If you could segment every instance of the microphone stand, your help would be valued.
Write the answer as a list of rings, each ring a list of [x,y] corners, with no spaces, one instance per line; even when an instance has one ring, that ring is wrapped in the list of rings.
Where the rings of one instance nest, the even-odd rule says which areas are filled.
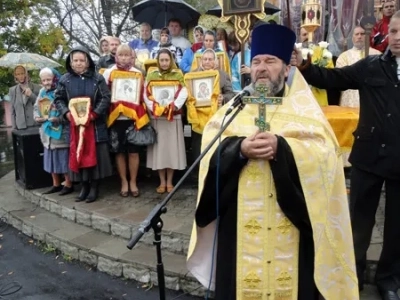
[[[163,226],[163,222],[160,216],[168,211],[166,207],[167,204],[188,176],[199,163],[203,157],[207,154],[215,142],[219,139],[222,134],[235,118],[245,105],[242,101],[240,103],[234,113],[223,126],[214,138],[185,173],[170,193],[166,196],[162,202],[156,205],[139,227],[137,231],[129,242],[127,248],[131,250],[137,244],[144,234],[153,228],[154,234],[154,240],[152,244],[156,246],[157,262],[157,274],[160,300],[166,300],[165,293],[165,284],[164,269],[161,251],[161,234]]]

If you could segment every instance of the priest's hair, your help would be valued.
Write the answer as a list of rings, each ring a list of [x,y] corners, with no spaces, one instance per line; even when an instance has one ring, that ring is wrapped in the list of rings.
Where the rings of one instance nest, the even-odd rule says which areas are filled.
[[[50,68],[46,67],[44,68],[43,68],[40,70],[39,77],[42,77],[44,75],[50,75],[54,76],[54,74],[52,70]]]

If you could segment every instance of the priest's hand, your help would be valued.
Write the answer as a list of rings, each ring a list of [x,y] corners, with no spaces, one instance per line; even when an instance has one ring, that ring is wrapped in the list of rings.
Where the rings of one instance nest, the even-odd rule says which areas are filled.
[[[277,137],[269,132],[263,132],[257,131],[255,134],[243,140],[241,144],[241,155],[249,159],[265,159],[270,160],[274,159],[274,156],[277,150]]]

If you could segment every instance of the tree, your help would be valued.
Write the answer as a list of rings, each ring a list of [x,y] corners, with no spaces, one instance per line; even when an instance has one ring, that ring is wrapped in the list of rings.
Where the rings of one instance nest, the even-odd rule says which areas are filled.
[[[60,51],[66,48],[66,41],[62,29],[52,22],[50,16],[50,12],[47,7],[51,0],[0,0],[0,53],[1,55],[7,52],[31,52],[36,53],[50,57],[54,57],[59,58]]]
[[[52,10],[58,21],[60,26],[64,29],[70,43],[74,45],[82,45],[95,55],[99,55],[99,51],[98,47],[99,41],[103,36],[116,36],[126,41],[131,39],[136,33],[137,24],[131,19],[131,8],[138,1],[134,0],[122,0],[118,1],[112,0],[57,0],[52,6]]]
[[[53,0],[0,0],[0,57],[8,52],[28,52],[37,53],[59,61],[63,66],[63,54],[67,47],[66,39],[61,28],[52,22],[51,13],[48,9],[49,5]],[[10,70],[2,68],[0,70],[0,96],[7,94],[9,87],[15,84]]]

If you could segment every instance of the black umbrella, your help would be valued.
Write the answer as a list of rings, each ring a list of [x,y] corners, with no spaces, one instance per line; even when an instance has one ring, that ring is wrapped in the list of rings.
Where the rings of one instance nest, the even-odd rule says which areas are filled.
[[[270,15],[280,11],[281,10],[277,7],[267,2],[266,2],[264,6],[265,7],[264,12],[265,14]],[[217,5],[207,11],[206,14],[213,15],[219,17],[221,17],[222,13],[222,10],[220,5]]]
[[[184,27],[191,23],[196,23],[200,17],[200,13],[194,8],[182,0],[144,0],[139,2],[132,7],[133,17],[135,21],[140,23],[144,22],[148,23],[155,29],[159,29],[164,27],[168,25],[169,19],[174,18],[179,19]]]

